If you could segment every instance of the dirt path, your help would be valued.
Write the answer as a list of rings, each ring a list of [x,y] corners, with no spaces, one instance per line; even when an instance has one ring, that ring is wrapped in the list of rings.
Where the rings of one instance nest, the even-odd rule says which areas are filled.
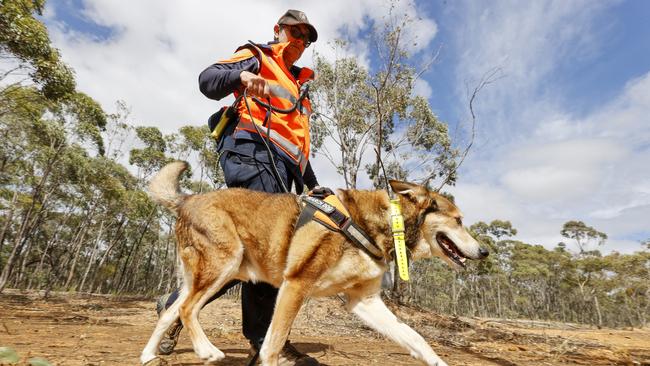
[[[56,294],[46,301],[36,294],[8,291],[0,296],[0,345],[15,349],[24,360],[33,357],[42,357],[57,365],[137,365],[139,355],[153,328],[156,318],[153,302],[108,297]],[[409,308],[392,308],[398,316],[421,333],[430,343],[436,352],[451,365],[650,365],[650,329],[620,330],[572,329],[560,324],[513,322],[485,319],[462,319],[443,317]],[[368,329],[344,310],[337,299],[311,300],[302,310],[292,331],[291,340],[298,349],[315,357],[324,365],[416,365],[407,352]],[[228,366],[243,365],[248,351],[247,343],[240,331],[240,309],[238,301],[231,299],[220,299],[205,308],[201,315],[201,321],[208,337],[228,356],[219,365]],[[193,352],[187,334],[183,332],[175,353],[165,358],[171,365],[203,365]]]

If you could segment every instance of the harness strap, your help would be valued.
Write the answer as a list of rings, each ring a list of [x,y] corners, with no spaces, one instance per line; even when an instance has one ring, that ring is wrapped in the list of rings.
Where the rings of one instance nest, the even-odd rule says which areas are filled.
[[[309,205],[301,205],[303,206],[300,213],[299,217],[294,229],[294,233],[300,228],[305,225],[313,219],[316,210],[313,206]]]
[[[368,255],[377,260],[383,260],[383,253],[366,233],[352,220],[350,216],[338,209],[333,205],[312,196],[305,195],[300,197],[303,206],[295,228],[294,232],[312,220],[317,222],[329,229],[341,233],[356,246],[365,251]],[[318,212],[323,213],[331,222],[329,223],[324,220],[317,217]]]

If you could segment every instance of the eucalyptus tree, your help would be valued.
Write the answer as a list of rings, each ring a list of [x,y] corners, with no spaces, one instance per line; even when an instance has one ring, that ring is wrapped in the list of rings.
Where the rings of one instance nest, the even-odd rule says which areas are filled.
[[[489,296],[493,299],[486,299],[486,306],[493,306],[498,316],[501,316],[509,310],[508,304],[511,297],[506,295],[512,293],[507,276],[510,269],[510,261],[515,242],[508,239],[517,235],[517,231],[512,225],[510,221],[498,220],[493,220],[488,224],[484,222],[480,221],[470,226],[470,231],[475,237],[479,241],[489,248],[491,255],[474,266],[472,266],[470,272],[479,275],[474,277],[476,280],[475,288],[482,288],[486,287],[490,289],[489,293],[483,292],[485,297]]]
[[[21,86],[34,85],[42,95],[51,100],[56,100],[64,98],[75,91],[75,83],[72,71],[67,65],[60,60],[59,52],[52,46],[45,25],[35,16],[41,16],[44,9],[45,0],[3,0],[0,4],[0,59],[8,68],[0,71],[0,82],[9,81],[0,91],[0,117],[9,111],[3,107],[5,99]],[[23,95],[23,98],[30,97],[34,95]]]
[[[61,167],[66,165],[66,159],[78,152],[80,143],[92,146],[98,154],[103,154],[103,143],[100,133],[106,122],[105,116],[98,104],[85,94],[77,91],[71,69],[61,61],[58,51],[52,47],[45,27],[35,15],[42,15],[44,1],[7,0],[0,3],[0,56],[6,69],[0,70],[0,135],[6,138],[0,153],[1,192],[0,199],[13,202],[2,206],[7,208],[2,225],[0,249],[10,248],[5,261],[1,254],[0,292],[5,287],[11,273],[19,262],[17,280],[22,278],[28,256],[32,249],[32,238],[37,236],[39,227],[56,209],[55,195],[62,190],[55,179],[61,176]]]
[[[199,167],[199,182],[208,181],[205,186],[211,189],[223,187],[225,183],[222,171],[219,164],[219,159],[220,155],[217,151],[216,141],[210,135],[209,127],[206,125],[198,127],[194,126],[184,126],[179,129],[179,132],[183,138],[183,145],[187,147],[191,152],[195,154]],[[205,191],[205,187],[198,190],[192,190],[200,193]]]
[[[325,156],[343,177],[347,188],[357,188],[360,172],[365,171],[375,187],[383,186],[381,167],[383,163],[390,178],[427,180],[432,177],[448,176],[454,168],[457,152],[451,145],[446,124],[439,120],[424,97],[415,94],[415,83],[424,70],[416,70],[412,56],[408,51],[407,45],[415,40],[408,39],[404,30],[412,20],[405,18],[396,19],[391,13],[384,23],[379,25],[371,31],[374,42],[373,54],[375,61],[370,68],[365,67],[354,57],[340,56],[347,44],[341,40],[334,42],[333,47],[337,56],[334,61],[328,61],[324,56],[315,55],[315,70],[318,77],[312,90],[312,99],[316,113],[312,123],[313,144],[314,151]]]
[[[604,244],[607,239],[607,235],[604,233],[597,230],[581,221],[572,220],[565,223],[564,224],[561,231],[561,235],[569,239],[573,239],[578,247],[580,254],[588,254],[586,249],[594,244],[599,246]]]

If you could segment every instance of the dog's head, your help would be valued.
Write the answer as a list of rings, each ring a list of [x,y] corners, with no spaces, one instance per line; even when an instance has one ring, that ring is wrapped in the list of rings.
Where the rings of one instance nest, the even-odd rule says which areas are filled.
[[[439,194],[428,190],[420,185],[404,182],[391,180],[390,184],[392,188],[401,198],[404,214],[415,218],[418,232],[417,241],[411,251],[413,259],[423,258],[435,256],[439,257],[449,264],[452,268],[464,268],[466,259],[483,259],[489,254],[488,250],[480,246],[479,242],[472,237],[463,225],[461,212],[450,200]]]

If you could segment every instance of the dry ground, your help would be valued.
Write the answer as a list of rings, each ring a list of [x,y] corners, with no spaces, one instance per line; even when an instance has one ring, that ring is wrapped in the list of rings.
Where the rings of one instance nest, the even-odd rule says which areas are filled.
[[[54,294],[46,301],[38,294],[8,290],[0,296],[0,345],[15,349],[24,360],[33,357],[43,357],[55,365],[137,365],[139,353],[149,337],[156,319],[153,302],[137,299],[65,294]],[[650,365],[650,329],[593,329],[582,326],[554,323],[444,317],[415,309],[393,306],[393,311],[402,319],[421,333],[430,343],[436,352],[451,365]],[[417,364],[405,351],[365,327],[351,315],[347,314],[338,299],[310,300],[302,310],[291,333],[291,340],[297,348],[315,357],[324,365],[412,365]],[[218,365],[228,366],[243,365],[247,354],[247,344],[240,331],[240,309],[238,300],[225,298],[208,305],[201,314],[201,321],[209,337],[228,357]],[[203,365],[193,353],[187,334],[183,332],[176,352],[165,359],[172,365]]]

